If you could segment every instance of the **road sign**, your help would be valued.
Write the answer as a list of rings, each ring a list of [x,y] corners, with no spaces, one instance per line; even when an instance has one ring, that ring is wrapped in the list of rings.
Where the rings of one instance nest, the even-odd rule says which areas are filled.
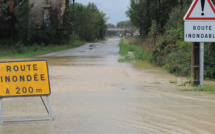
[[[184,29],[184,40],[188,42],[215,42],[215,9],[213,3],[212,4],[211,0],[194,0],[192,4],[184,18],[185,22]]]
[[[40,61],[28,61],[8,62],[1,62],[0,65],[0,97],[15,97],[24,96],[22,97],[29,96],[37,96],[50,95],[51,91],[50,86],[48,69],[48,65],[46,60],[42,60]]]
[[[191,6],[186,14],[184,18],[185,21],[203,21],[201,20],[206,21],[208,20],[213,21],[211,20],[215,21],[215,9],[213,3],[212,4],[211,0],[194,0]]]
[[[213,4],[211,0],[194,0],[191,6],[186,14],[184,18],[185,23],[184,34],[184,40],[188,42],[200,42],[199,47],[200,47],[199,56],[200,70],[199,74],[194,74],[195,76],[193,77],[198,77],[200,81],[200,85],[203,86],[204,84],[204,42],[215,42],[215,9]],[[193,69],[195,69],[194,66]]]
[[[215,23],[213,22],[193,22],[187,21],[189,22],[185,22],[184,35],[184,40],[187,42],[215,42]]]

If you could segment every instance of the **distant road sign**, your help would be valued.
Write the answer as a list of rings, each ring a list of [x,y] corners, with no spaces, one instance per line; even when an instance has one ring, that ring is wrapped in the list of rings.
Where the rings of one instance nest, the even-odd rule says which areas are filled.
[[[5,97],[32,96],[37,96],[50,95],[51,91],[50,86],[48,69],[48,65],[46,60],[43,60],[39,61],[28,61],[4,62],[0,62],[0,97]]]
[[[213,21],[211,20],[215,21],[215,9],[213,4],[211,0],[194,0],[191,6],[186,14],[184,18],[184,21],[203,21],[201,20],[206,21],[208,20]]]

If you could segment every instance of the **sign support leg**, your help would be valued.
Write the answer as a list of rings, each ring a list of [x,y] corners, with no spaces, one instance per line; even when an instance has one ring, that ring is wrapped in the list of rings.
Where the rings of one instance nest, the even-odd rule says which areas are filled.
[[[203,88],[204,84],[204,42],[201,42],[200,45],[200,86],[202,86]]]
[[[48,97],[49,96],[46,96],[49,109],[50,113],[52,119],[54,120],[54,118],[50,104]]]
[[[49,115],[49,111],[41,95],[40,97],[46,110]]]
[[[3,98],[0,98],[0,102],[1,100],[0,105],[0,123],[2,123],[1,116],[2,118],[2,110]]]

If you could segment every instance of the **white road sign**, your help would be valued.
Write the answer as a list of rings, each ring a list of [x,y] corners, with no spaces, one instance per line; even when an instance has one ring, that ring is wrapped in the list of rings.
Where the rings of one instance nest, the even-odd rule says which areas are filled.
[[[185,22],[184,29],[184,40],[188,42],[215,42],[215,9],[213,4],[211,0],[194,0],[191,6],[186,14],[184,18]]]
[[[215,42],[215,22],[185,22],[185,25],[184,40],[188,42]]]

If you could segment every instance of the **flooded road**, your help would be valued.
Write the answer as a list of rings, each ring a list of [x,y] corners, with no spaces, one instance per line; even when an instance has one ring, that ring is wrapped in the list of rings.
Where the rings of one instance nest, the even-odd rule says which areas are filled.
[[[136,67],[127,63],[118,63],[119,56],[118,53],[119,49],[118,47],[119,39],[110,39],[101,43],[90,43],[78,48],[68,50],[39,56],[32,59],[47,59],[49,63],[49,69],[52,93],[49,97],[55,119],[54,121],[8,123],[0,124],[0,134],[91,134],[211,134],[215,133],[215,95],[208,94],[201,92],[185,92],[179,91],[178,86],[169,83],[172,81],[185,78],[179,78],[169,74],[160,68],[152,67],[148,63],[143,63],[141,67]],[[47,117],[46,111],[39,97],[30,97],[26,98],[10,98],[4,99],[2,119],[5,120],[11,119],[40,118]]]

